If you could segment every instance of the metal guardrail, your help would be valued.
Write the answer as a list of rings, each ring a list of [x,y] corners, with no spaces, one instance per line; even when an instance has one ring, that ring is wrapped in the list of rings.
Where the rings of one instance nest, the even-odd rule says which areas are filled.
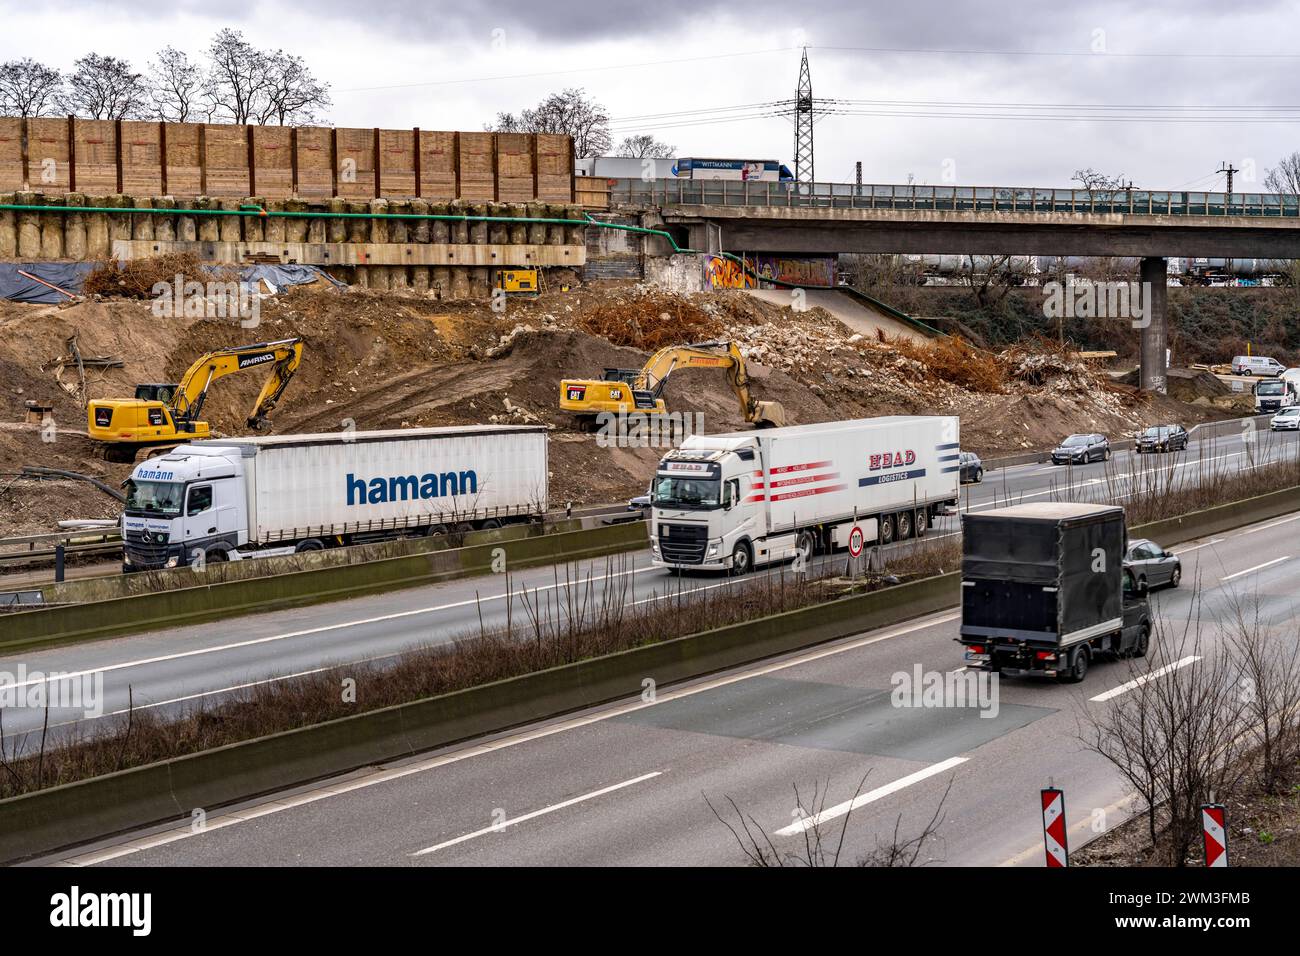
[[[1055,189],[983,186],[943,186],[729,181],[608,179],[610,203],[660,207],[693,205],[799,207],[1004,213],[1086,213],[1167,216],[1248,217],[1300,219],[1300,196],[1256,193],[1215,193],[1182,191]]]
[[[61,546],[65,555],[121,553],[121,536],[116,527],[102,531],[84,530],[49,533],[0,539],[0,566],[31,563],[54,559]]]

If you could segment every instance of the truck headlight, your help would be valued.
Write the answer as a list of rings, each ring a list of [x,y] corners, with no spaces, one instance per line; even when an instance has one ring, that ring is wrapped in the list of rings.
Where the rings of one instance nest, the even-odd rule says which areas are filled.
[[[178,564],[179,560],[179,556],[172,556],[166,561],[165,567],[170,569],[175,568]]]
[[[718,555],[719,551],[719,546],[715,544],[709,547],[708,552],[708,556],[713,557]]]
[[[123,563],[129,565],[133,564],[133,562],[129,552],[124,551],[123,556]]]

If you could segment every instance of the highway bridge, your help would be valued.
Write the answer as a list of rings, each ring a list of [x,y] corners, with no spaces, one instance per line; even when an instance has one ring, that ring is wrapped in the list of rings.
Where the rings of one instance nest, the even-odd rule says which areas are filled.
[[[1046,189],[1029,187],[766,183],[620,179],[610,181],[610,206],[642,210],[678,232],[688,247],[709,252],[811,254],[872,253],[1140,257],[1140,282],[1150,291],[1140,331],[1143,389],[1166,392],[1167,293],[1169,257],[1300,259],[1300,195],[1137,190]]]

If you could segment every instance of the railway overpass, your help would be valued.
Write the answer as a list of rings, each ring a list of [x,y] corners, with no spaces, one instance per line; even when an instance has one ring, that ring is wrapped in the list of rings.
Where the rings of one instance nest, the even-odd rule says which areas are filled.
[[[765,183],[673,180],[610,180],[609,205],[655,210],[669,229],[676,229],[691,248],[712,252],[778,251],[791,254],[896,253],[1134,257],[1141,259],[1141,281],[1150,291],[1148,320],[1141,328],[1142,386],[1150,390],[1165,391],[1167,258],[1171,257],[1300,258],[1300,196],[1141,190],[1053,189],[1012,187]]]

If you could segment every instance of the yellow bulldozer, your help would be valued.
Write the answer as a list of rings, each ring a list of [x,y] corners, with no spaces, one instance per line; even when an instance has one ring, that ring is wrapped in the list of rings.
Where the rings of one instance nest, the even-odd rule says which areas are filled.
[[[141,448],[149,448],[155,453],[177,444],[210,437],[210,425],[199,419],[210,385],[218,379],[237,372],[266,366],[271,369],[248,419],[250,428],[262,430],[268,427],[266,416],[274,408],[301,361],[303,349],[302,338],[294,338],[221,349],[205,354],[193,363],[178,384],[137,384],[134,399],[105,399],[90,401],[88,408],[88,434],[91,439],[103,443],[104,457],[111,461],[132,462]]]
[[[757,401],[750,393],[750,382],[743,357],[735,343],[720,340],[665,347],[655,352],[641,369],[605,369],[601,380],[563,379],[560,388],[560,409],[574,415],[580,428],[591,431],[600,414],[625,414],[635,412],[653,416],[667,415],[667,410],[662,393],[671,374],[680,368],[717,368],[723,370],[738,400],[745,421],[757,427],[776,427],[785,425],[785,411],[778,401]]]

